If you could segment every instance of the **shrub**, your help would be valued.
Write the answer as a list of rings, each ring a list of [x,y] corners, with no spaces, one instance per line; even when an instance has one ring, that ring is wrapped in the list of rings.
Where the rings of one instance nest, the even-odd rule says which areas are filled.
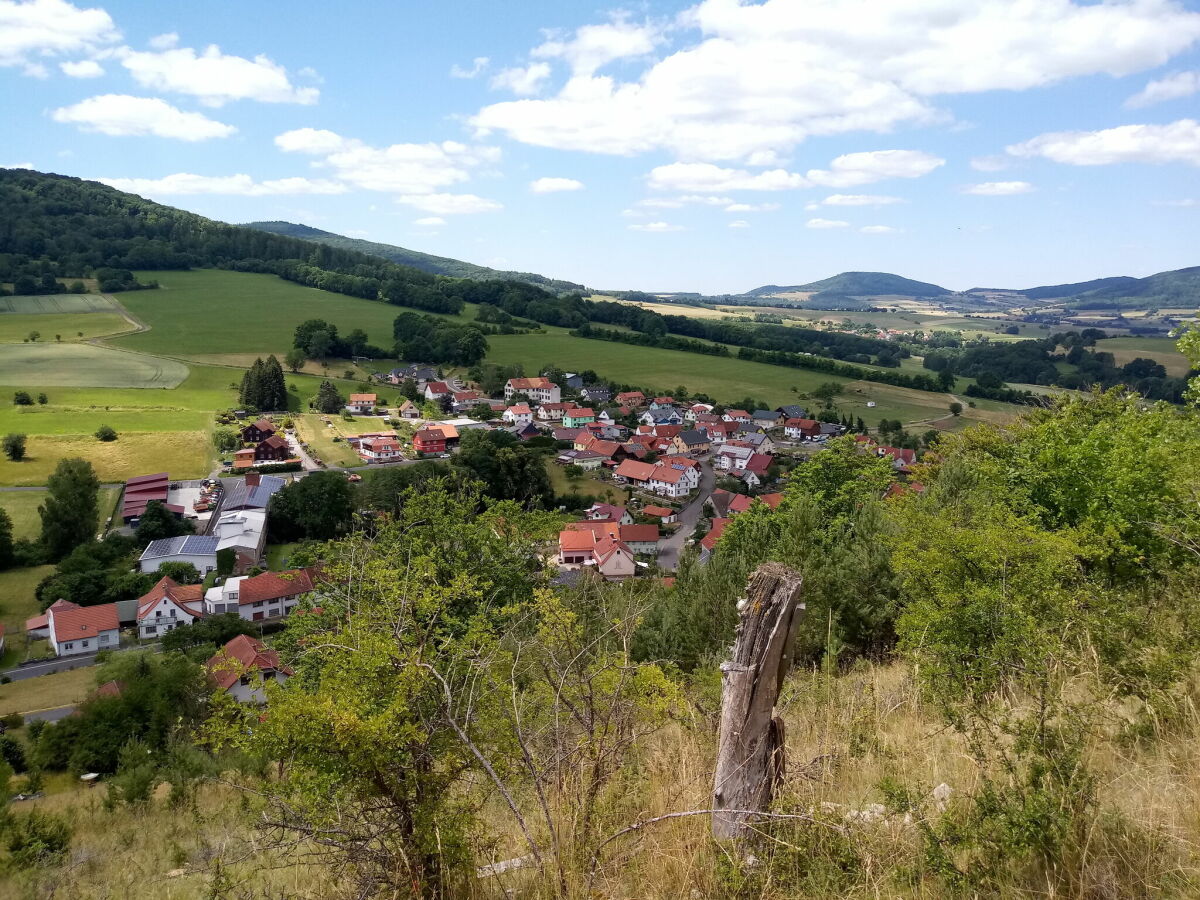
[[[108,425],[101,425],[95,433],[95,437],[102,442],[111,442],[117,440],[118,435],[115,429]]]
[[[22,715],[18,713],[13,713],[0,718],[0,724],[2,724],[5,730],[16,730],[24,726],[24,720]]]
[[[12,461],[19,461],[25,458],[26,452],[26,435],[22,434],[10,433],[3,438],[3,449],[6,456]]]
[[[23,773],[27,768],[24,746],[15,738],[10,735],[0,735],[0,756],[12,769],[17,774]]]
[[[10,863],[19,870],[54,864],[62,859],[70,845],[71,829],[65,819],[56,815],[35,810],[27,814],[13,817],[8,827],[6,844],[10,854]]]
[[[21,390],[14,392],[13,401],[14,405],[33,405],[33,400],[30,394],[26,391]]]

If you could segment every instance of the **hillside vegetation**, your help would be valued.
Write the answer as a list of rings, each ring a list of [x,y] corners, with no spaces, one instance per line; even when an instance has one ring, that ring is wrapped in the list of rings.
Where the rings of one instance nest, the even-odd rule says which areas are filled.
[[[793,292],[827,292],[851,297],[891,295],[918,297],[928,297],[945,295],[952,292],[935,284],[920,282],[889,273],[869,272],[845,272],[828,278],[806,284],[790,286],[767,285],[746,292],[747,296],[765,296]]]
[[[321,243],[329,246],[356,251],[434,274],[478,280],[509,280],[529,283],[558,293],[585,292],[585,286],[530,273],[498,270],[454,259],[424,253],[393,245],[343,236],[304,225],[278,221],[246,222],[245,227]]]

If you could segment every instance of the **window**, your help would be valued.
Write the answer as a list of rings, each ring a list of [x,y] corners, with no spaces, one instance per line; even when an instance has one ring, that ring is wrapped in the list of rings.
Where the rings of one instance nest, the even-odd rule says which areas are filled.
[[[89,641],[87,640],[83,640],[82,643],[82,648],[88,648],[89,646]]]
[[[72,642],[68,642],[63,645],[64,649],[68,650],[72,650],[74,647],[74,643]]]
[[[102,633],[99,637],[99,643],[107,643],[110,639],[110,635],[107,633]]]

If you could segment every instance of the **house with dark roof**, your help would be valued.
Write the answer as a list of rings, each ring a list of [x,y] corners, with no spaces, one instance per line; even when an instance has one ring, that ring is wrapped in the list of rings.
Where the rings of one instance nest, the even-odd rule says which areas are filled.
[[[785,421],[784,428],[785,436],[794,440],[807,440],[818,436],[821,432],[820,423],[815,420],[803,418],[790,418]]]
[[[256,421],[243,427],[241,431],[241,438],[244,443],[259,443],[274,434],[276,430],[274,423],[268,417],[262,417]]]
[[[261,442],[256,446],[254,456],[255,461],[285,461],[292,458],[292,453],[287,441],[280,435],[274,434]]]
[[[266,509],[272,496],[285,486],[285,479],[276,476],[248,473],[245,478],[221,479],[224,490],[224,498],[220,507],[222,512],[250,509]]]
[[[776,411],[780,414],[783,419],[800,418],[806,418],[808,414],[805,408],[801,406],[792,404],[794,405],[786,405],[778,407]]]
[[[764,410],[760,409],[753,412],[752,419],[753,423],[763,428],[773,428],[779,425],[783,421],[781,416],[776,410]]]
[[[635,523],[633,517],[628,511],[626,507],[601,502],[594,504],[583,512],[586,519],[592,521],[606,521],[615,522],[622,525],[631,525]]]
[[[214,684],[240,702],[261,705],[266,703],[265,684],[271,682],[282,683],[294,673],[281,663],[277,651],[267,648],[263,642],[247,635],[239,635],[231,640],[206,662],[205,667]]]
[[[127,524],[131,524],[143,514],[148,503],[156,501],[165,505],[168,497],[170,479],[166,472],[130,478],[126,483],[122,498],[122,519]],[[167,506],[170,510],[178,515],[182,515],[184,511],[182,506]]]
[[[675,454],[697,455],[708,453],[712,448],[710,439],[705,432],[698,430],[683,430],[672,439],[672,448],[667,452]]]
[[[214,535],[186,535],[177,537],[160,539],[151,542],[139,557],[139,571],[148,574],[154,574],[164,562],[190,562],[202,576],[216,569],[216,556],[219,538]]]

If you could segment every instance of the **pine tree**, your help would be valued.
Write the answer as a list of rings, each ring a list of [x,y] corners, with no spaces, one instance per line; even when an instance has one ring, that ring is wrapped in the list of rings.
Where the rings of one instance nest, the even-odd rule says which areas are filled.
[[[242,381],[240,401],[242,405],[262,409],[264,373],[264,365],[261,358],[257,358],[254,363],[247,371]]]
[[[286,384],[282,367],[275,355],[270,355],[264,365],[262,373],[262,393],[260,407],[265,410],[287,410]]]

